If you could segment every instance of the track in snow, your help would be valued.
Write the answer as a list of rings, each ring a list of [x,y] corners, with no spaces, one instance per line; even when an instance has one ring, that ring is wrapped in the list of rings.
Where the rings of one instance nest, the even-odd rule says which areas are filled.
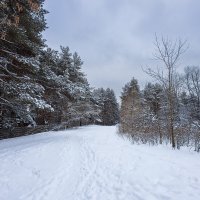
[[[65,131],[44,133],[31,136],[24,137],[5,140],[0,141],[0,199],[3,200],[130,200],[147,200],[174,199],[195,200],[199,198],[200,194],[200,159],[198,154],[188,151],[174,151],[166,147],[150,147],[146,145],[133,145],[129,142],[117,136],[115,127],[88,126],[77,129]]]

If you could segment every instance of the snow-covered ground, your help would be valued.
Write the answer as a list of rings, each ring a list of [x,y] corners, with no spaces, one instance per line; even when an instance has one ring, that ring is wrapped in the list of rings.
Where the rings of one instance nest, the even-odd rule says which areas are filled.
[[[0,200],[193,200],[200,199],[200,155],[194,152],[187,150],[176,151],[164,146],[150,147],[146,145],[133,145],[128,141],[123,139],[116,134],[116,127],[87,126],[77,129],[65,131],[43,133],[31,136],[4,140],[0,141]]]

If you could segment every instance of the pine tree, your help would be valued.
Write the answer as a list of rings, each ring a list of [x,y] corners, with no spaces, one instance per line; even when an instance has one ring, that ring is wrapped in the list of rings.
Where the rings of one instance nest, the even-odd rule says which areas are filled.
[[[119,106],[114,92],[112,89],[108,88],[106,90],[102,88],[98,88],[97,90],[96,88],[93,92],[94,99],[97,106],[98,112],[98,123],[102,124],[103,125],[114,125],[118,123],[119,121]]]
[[[131,78],[133,79],[128,83],[127,83],[123,89],[121,97],[121,101],[120,120],[120,131],[123,133],[133,133],[136,131],[138,131],[141,125],[141,109],[140,92],[137,80],[135,78]]]
[[[93,100],[96,106],[96,110],[98,114],[98,116],[96,120],[96,123],[101,124],[103,124],[103,110],[104,104],[105,94],[105,90],[102,88],[96,88],[98,89],[94,89],[92,92]]]
[[[163,97],[163,90],[161,86],[157,82],[156,84],[148,83],[145,87],[143,92],[144,100],[143,108],[144,118],[145,122],[146,120],[145,126],[146,124],[146,130],[149,134],[151,131],[151,135],[153,132],[154,134],[158,133],[159,135],[159,143],[162,144],[163,140],[163,130],[165,127],[161,126],[164,124],[163,119],[162,117],[163,113],[162,107],[164,98]]]
[[[0,70],[1,76],[0,80],[1,88],[0,92],[1,114],[2,119],[1,126],[8,127],[13,124],[17,125],[24,124],[35,124],[35,113],[36,109],[47,109],[52,110],[51,106],[43,100],[44,88],[38,83],[36,83],[35,78],[40,69],[39,62],[39,55],[44,45],[44,41],[42,40],[41,33],[46,27],[46,23],[44,19],[44,14],[47,12],[42,8],[43,0],[36,1],[4,0],[0,2],[1,16],[1,25],[0,23],[1,30],[0,45],[1,43],[0,52]]]
[[[103,122],[104,125],[114,125],[118,123],[119,121],[119,106],[113,90],[109,88],[108,87],[105,91],[105,95],[104,98],[102,114]]]
[[[190,138],[192,135],[192,137],[194,141],[195,150],[199,152],[200,150],[200,67],[196,66],[192,66],[194,67],[186,67],[185,70],[184,80],[186,89],[182,95],[182,102],[184,106],[184,112],[182,116],[183,119],[184,117],[184,123],[185,121],[189,123],[187,126],[187,131],[188,135],[190,132]]]

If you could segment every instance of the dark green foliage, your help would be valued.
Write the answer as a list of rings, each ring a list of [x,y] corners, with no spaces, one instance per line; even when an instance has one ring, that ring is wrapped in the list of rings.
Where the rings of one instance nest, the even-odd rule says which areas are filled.
[[[1,126],[12,126],[30,124],[34,125],[35,109],[47,109],[51,110],[51,106],[47,104],[42,98],[45,89],[38,83],[36,83],[35,78],[40,68],[38,59],[41,51],[44,46],[44,42],[41,37],[41,33],[46,27],[46,23],[44,19],[44,15],[46,12],[42,7],[43,1],[37,1],[38,10],[34,9],[33,8],[28,1],[12,0],[3,0],[0,4],[1,11],[0,38],[0,84],[1,88],[0,92],[1,114]]]
[[[46,46],[41,34],[46,29],[45,15],[47,11],[43,9],[44,0],[2,0],[0,3],[0,17],[1,21],[0,26],[0,103],[0,127],[9,127],[45,124],[59,124],[63,122],[71,125],[68,126],[78,125],[82,125],[95,122],[98,115],[95,102],[92,97],[91,90],[85,75],[81,70],[83,62],[77,52],[71,53],[69,47],[61,47],[60,52],[54,50],[49,48],[44,49]]]
[[[97,107],[99,114],[99,123],[105,125],[114,125],[118,123],[119,121],[119,106],[113,90],[109,88],[108,87],[105,91],[103,88],[101,88],[94,90],[93,93],[94,98],[97,105]]]

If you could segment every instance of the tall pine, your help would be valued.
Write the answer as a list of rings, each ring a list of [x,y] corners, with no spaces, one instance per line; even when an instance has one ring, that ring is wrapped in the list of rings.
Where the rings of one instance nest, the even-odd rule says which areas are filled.
[[[37,82],[37,74],[40,68],[39,63],[39,54],[44,46],[44,42],[41,36],[41,32],[45,30],[46,24],[44,16],[47,12],[42,8],[44,0],[2,0],[0,3],[1,12],[0,13],[1,22],[0,27],[0,73],[1,74],[0,81],[0,97],[1,119],[1,127],[8,127],[14,125],[35,124],[36,109],[47,109],[52,110],[51,106],[43,100],[44,87]]]

